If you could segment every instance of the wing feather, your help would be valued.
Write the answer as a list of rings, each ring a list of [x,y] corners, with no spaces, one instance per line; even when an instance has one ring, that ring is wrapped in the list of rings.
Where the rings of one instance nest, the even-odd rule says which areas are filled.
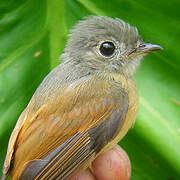
[[[109,84],[101,79],[100,81],[89,78],[89,81],[77,83],[70,87],[66,87],[62,93],[53,97],[57,99],[52,99],[41,106],[39,110],[35,110],[34,106],[37,106],[33,98],[28,106],[21,116],[12,134],[16,134],[10,140],[3,173],[7,174],[10,167],[14,167],[10,170],[10,174],[14,179],[18,179],[21,175],[21,179],[34,169],[34,174],[36,174],[29,179],[55,179],[62,179],[67,177],[86,161],[99,152],[99,150],[113,138],[124,122],[128,108],[128,97],[124,89],[120,86],[115,85],[119,92],[118,96],[112,91],[112,84]],[[37,163],[41,169],[37,173]],[[96,82],[94,88],[92,88],[92,83]],[[114,128],[110,128],[112,124]]]

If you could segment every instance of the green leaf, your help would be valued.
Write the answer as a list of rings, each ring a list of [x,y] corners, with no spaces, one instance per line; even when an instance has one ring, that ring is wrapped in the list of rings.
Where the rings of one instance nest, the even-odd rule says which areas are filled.
[[[175,180],[180,178],[180,123],[179,119],[180,115],[180,56],[179,45],[180,39],[179,10],[180,4],[179,0],[174,0],[170,1],[166,0],[153,1],[147,0],[113,0],[109,1],[97,0],[18,0],[1,0],[0,7],[0,144],[0,167],[2,168],[7,146],[8,139],[18,117],[27,104],[39,84],[48,72],[59,63],[58,57],[62,53],[69,30],[78,20],[90,14],[103,15],[120,18],[138,28],[139,32],[145,41],[159,44],[165,47],[163,51],[148,55],[144,60],[138,72],[135,77],[137,81],[140,99],[139,114],[134,127],[120,143],[120,144],[129,154],[132,164],[132,179],[137,180],[171,179]]]

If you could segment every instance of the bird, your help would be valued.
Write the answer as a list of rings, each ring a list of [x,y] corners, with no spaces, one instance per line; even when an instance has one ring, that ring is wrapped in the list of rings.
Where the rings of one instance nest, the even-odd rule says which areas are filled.
[[[77,22],[71,30],[64,51],[60,57],[62,63],[53,69],[43,80],[35,92],[27,106],[20,116],[11,134],[4,163],[2,180],[9,176],[13,180],[52,180],[56,179],[64,180],[69,178],[80,170],[88,168],[93,160],[98,156],[111,148],[120,141],[134,124],[138,110],[138,95],[136,83],[133,77],[137,70],[143,58],[147,53],[163,49],[160,45],[145,43],[139,34],[137,28],[132,26],[120,19],[103,16],[95,16],[91,15]]]

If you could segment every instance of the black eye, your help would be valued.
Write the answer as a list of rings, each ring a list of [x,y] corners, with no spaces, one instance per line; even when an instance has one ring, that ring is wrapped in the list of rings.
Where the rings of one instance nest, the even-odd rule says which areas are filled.
[[[100,47],[100,52],[103,56],[107,56],[107,57],[112,55],[114,53],[115,49],[115,47],[113,43],[111,42],[103,42]]]

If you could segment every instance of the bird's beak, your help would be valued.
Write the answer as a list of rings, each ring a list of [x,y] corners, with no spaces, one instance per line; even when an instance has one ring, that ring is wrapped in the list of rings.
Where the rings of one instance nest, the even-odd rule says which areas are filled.
[[[136,50],[137,53],[142,54],[151,52],[160,50],[164,49],[159,45],[147,43],[144,43],[140,45]]]

